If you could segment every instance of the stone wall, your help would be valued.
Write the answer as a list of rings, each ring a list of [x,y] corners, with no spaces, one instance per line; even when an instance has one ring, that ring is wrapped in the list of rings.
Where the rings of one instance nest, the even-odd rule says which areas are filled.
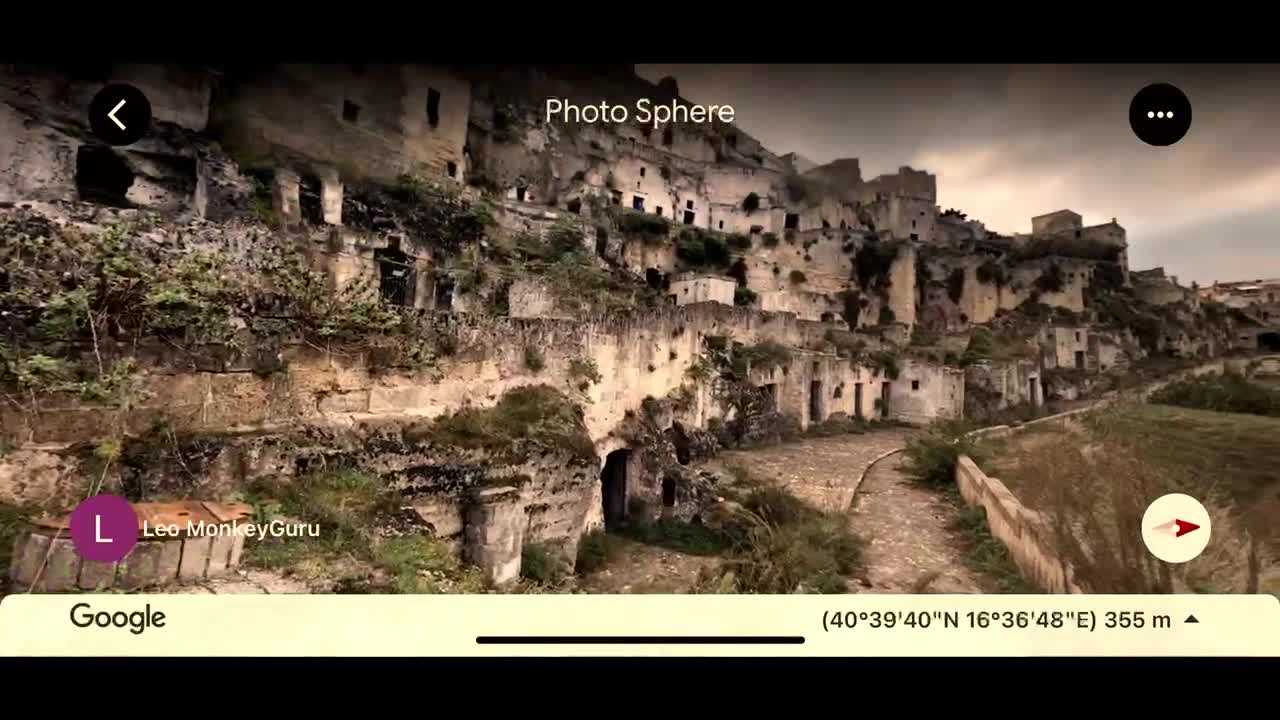
[[[965,417],[980,418],[987,413],[1018,405],[1030,405],[1036,408],[1043,403],[1044,397],[1039,364],[1033,359],[1003,361],[981,360],[967,366],[964,371],[965,377]]]
[[[958,418],[963,416],[965,391],[965,373],[961,370],[909,358],[903,361],[898,377],[890,382],[889,405],[889,417],[913,424],[927,424],[937,418]]]
[[[211,129],[239,158],[269,158],[270,165],[296,165],[299,172],[314,172],[318,166],[336,168],[345,181],[358,178],[391,181],[403,173],[461,178],[471,100],[469,80],[441,66],[411,65],[346,65],[281,64],[256,75],[232,75],[212,110]]]
[[[1044,591],[1055,593],[1081,593],[1085,591],[1075,583],[1071,570],[1057,555],[1047,540],[1050,536],[1047,523],[1041,514],[1023,506],[1002,482],[986,475],[968,456],[960,456],[956,466],[955,477],[960,494],[967,504],[983,511],[991,535],[1007,549],[1012,560],[1024,578]]]

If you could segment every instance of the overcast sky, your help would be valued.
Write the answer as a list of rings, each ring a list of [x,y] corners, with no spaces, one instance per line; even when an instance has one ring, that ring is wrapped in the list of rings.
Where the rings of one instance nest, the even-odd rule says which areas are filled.
[[[1183,283],[1280,277],[1280,66],[1198,65],[1194,66],[1088,65],[1065,66],[791,65],[640,65],[636,69],[650,81],[674,75],[684,98],[703,104],[728,103],[735,107],[738,124],[779,155],[794,151],[820,164],[841,157],[858,157],[865,179],[909,165],[938,175],[938,205],[958,208],[1000,233],[1028,232],[1031,216],[1066,208],[1081,213],[1087,226],[1116,219],[1127,231],[1133,270],[1161,265]],[[1189,96],[1194,119],[1188,135],[1172,147],[1150,147],[1137,139],[1128,125],[1128,108],[1134,93],[1153,81],[1175,84]]]

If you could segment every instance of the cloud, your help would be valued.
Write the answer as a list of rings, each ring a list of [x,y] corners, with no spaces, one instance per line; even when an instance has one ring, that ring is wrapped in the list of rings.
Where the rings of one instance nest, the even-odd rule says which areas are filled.
[[[907,164],[938,174],[939,206],[957,208],[1001,232],[1028,231],[1032,216],[1066,207],[1081,213],[1089,224],[1118,220],[1128,231],[1133,264],[1182,268],[1183,280],[1229,279],[1229,273],[1259,274],[1258,262],[1280,276],[1280,251],[1273,251],[1280,207],[1280,133],[1274,132],[1273,118],[1280,116],[1280,66],[1001,65],[697,66],[640,66],[646,77],[676,76],[686,98],[735,104],[741,126],[777,153],[796,151],[819,163],[843,157],[858,157],[867,178]],[[1169,82],[1185,90],[1193,106],[1193,124],[1188,136],[1174,146],[1156,149],[1137,140],[1128,125],[1128,106],[1135,92],[1151,82]],[[1193,243],[1207,233],[1222,241]]]

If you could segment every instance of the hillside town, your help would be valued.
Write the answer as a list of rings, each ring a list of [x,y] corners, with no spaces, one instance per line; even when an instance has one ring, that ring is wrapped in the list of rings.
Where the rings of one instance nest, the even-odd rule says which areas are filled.
[[[1069,408],[1199,362],[1280,350],[1280,279],[1184,286],[1162,269],[1131,268],[1124,220],[1047,207],[1030,221],[1031,232],[1005,234],[950,206],[927,167],[864,178],[857,157],[819,163],[761,143],[718,112],[693,122],[549,116],[548,104],[692,107],[672,77],[650,84],[628,66],[271,65],[252,68],[122,64],[95,68],[5,66],[0,72],[0,218],[6,244],[0,264],[4,403],[0,503],[65,514],[89,491],[125,495],[132,501],[231,503],[237,517],[262,510],[250,488],[337,465],[361,469],[395,491],[405,519],[499,587],[519,580],[531,546],[550,547],[572,564],[584,536],[626,526],[637,513],[703,526],[726,494],[698,464],[730,451],[845,425],[921,428],[942,421],[1005,422]],[[113,147],[96,139],[83,110],[108,82],[142,89],[154,115],[149,132],[134,144]],[[64,540],[37,532],[18,537],[10,579],[16,588],[88,583]],[[237,566],[242,549],[213,542],[194,576]]]

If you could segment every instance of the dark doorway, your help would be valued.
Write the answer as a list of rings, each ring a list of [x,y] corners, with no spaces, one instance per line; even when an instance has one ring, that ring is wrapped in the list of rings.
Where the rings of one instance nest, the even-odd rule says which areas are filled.
[[[119,156],[108,147],[92,145],[83,145],[78,148],[76,158],[76,186],[80,200],[118,207],[130,207],[126,195],[134,180],[134,173],[124,159]]]
[[[1084,351],[1077,351],[1074,353],[1075,359],[1075,367],[1078,369],[1085,369],[1085,355]]]
[[[626,522],[626,473],[631,450],[623,449],[612,452],[608,456],[601,476],[602,488],[603,515],[606,530],[616,530]]]
[[[435,289],[434,299],[435,310],[446,311],[451,309],[452,301],[454,290],[454,281],[449,276],[442,276],[437,279]]]
[[[676,502],[675,479],[667,475],[662,482],[662,503],[664,507],[674,507]]]
[[[299,185],[299,206],[302,219],[309,224],[316,225],[323,224],[322,184],[318,177],[306,175],[301,175]]]
[[[691,210],[684,210],[683,220],[684,224],[691,225],[695,222],[695,213]]]
[[[1041,404],[1043,404],[1049,396],[1049,391],[1047,381],[1041,378],[1040,385],[1040,394]]]
[[[1029,384],[1029,402],[1033,407],[1038,405],[1037,398],[1038,382],[1038,378],[1030,378],[1028,382]]]
[[[647,268],[645,275],[648,286],[654,289],[662,289],[663,285],[663,273],[655,268]]]
[[[822,383],[819,381],[813,381],[810,385],[810,395],[809,399],[810,413],[810,422],[820,422],[823,420],[822,407]]]
[[[1261,333],[1257,335],[1258,349],[1267,351],[1280,352],[1280,332],[1268,332],[1266,333]]]
[[[787,213],[785,216],[784,225],[784,229],[798,229],[799,225],[799,214]]]
[[[603,226],[596,226],[595,250],[597,255],[602,258],[606,256],[608,245],[608,237],[607,232]]]
[[[567,211],[576,214],[581,214],[581,206],[582,204],[580,199],[572,199],[567,204]]]
[[[691,439],[682,424],[678,422],[673,422],[672,427],[665,433],[675,450],[677,462],[682,465],[687,465],[691,459]]]
[[[516,190],[516,199],[522,202],[526,199],[527,188],[523,187],[517,187]]]
[[[855,383],[854,400],[854,415],[859,418],[863,416],[863,383]]]
[[[881,418],[888,418],[890,413],[890,406],[891,382],[884,382],[881,386]]]
[[[768,405],[770,411],[777,411],[777,385],[774,383],[759,386],[762,396]]]
[[[438,127],[439,121],[439,107],[441,95],[439,91],[433,88],[428,88],[427,111],[428,123],[430,127],[434,128]]]
[[[380,289],[382,297],[388,304],[407,307],[412,305],[413,297],[413,267],[408,256],[400,250],[397,242],[393,241],[387,248],[375,250],[374,256],[380,271]]]

